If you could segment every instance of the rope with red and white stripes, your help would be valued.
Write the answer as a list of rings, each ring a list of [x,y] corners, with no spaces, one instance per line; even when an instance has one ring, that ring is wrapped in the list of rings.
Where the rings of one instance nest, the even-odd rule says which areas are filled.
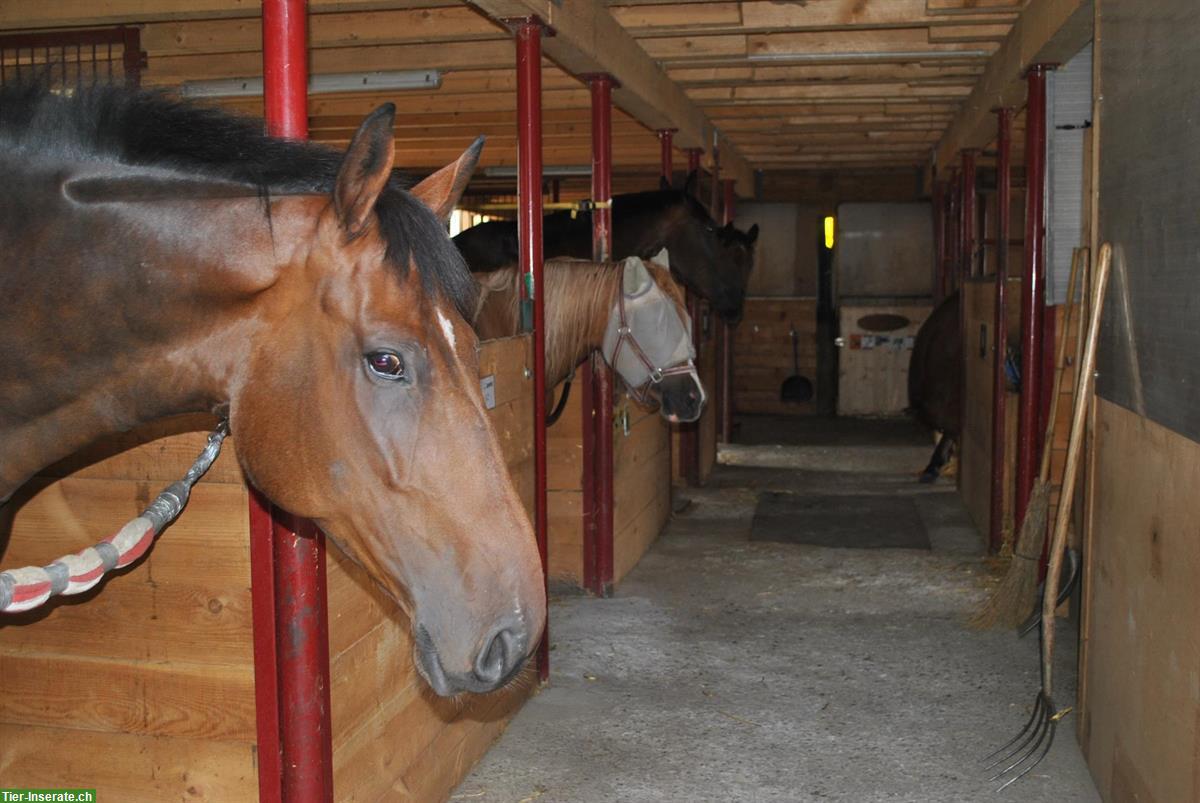
[[[228,423],[222,420],[209,436],[205,448],[182,479],[165,488],[140,516],[129,522],[112,536],[75,554],[65,556],[43,567],[31,566],[0,572],[0,613],[15,613],[36,608],[54,596],[79,594],[95,586],[108,571],[125,567],[137,560],[148,551],[156,536],[179,515],[188,500],[192,486],[205,474],[219,454],[222,442],[229,432]]]

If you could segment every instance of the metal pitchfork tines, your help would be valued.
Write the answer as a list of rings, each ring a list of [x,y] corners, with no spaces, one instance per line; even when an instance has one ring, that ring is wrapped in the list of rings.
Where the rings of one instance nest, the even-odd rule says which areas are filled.
[[[1034,769],[1048,754],[1054,741],[1057,723],[1073,709],[1069,708],[1058,711],[1053,702],[1047,695],[1040,691],[1036,698],[1033,713],[1020,733],[1006,744],[985,758],[986,770],[993,770],[1006,762],[1011,762],[990,777],[988,781],[998,781],[1013,772],[1017,773],[1003,782],[995,791],[1000,792]]]

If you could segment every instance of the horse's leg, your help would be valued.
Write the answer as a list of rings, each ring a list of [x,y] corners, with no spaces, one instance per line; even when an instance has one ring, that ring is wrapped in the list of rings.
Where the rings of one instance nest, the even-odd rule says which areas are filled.
[[[928,484],[935,482],[943,468],[950,458],[955,440],[947,433],[943,433],[933,452],[929,463],[919,477],[919,482]]]

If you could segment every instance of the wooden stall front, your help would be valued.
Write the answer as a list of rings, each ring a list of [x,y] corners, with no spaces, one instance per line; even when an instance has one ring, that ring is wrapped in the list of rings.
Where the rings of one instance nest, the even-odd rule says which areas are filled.
[[[614,449],[613,582],[617,583],[634,567],[662,530],[670,514],[670,430],[658,412],[646,410],[621,395],[616,402],[613,437]],[[549,572],[552,586],[575,588],[583,585],[583,474],[582,423],[585,406],[583,396],[576,387],[559,421],[548,430],[547,449],[548,470]],[[556,398],[562,391],[561,385],[556,391]]]
[[[81,596],[62,599],[44,609],[0,619],[0,784],[6,787],[93,787],[103,799],[156,802],[166,800],[250,801],[258,794],[247,490],[230,444],[198,487],[182,517],[164,533],[144,560]],[[436,699],[415,672],[408,620],[363,573],[330,543],[327,564],[335,798],[340,801],[443,800],[506,724],[533,684],[521,681],[503,692],[455,700]],[[51,469],[31,482],[4,510],[0,538],[4,567],[39,564],[88,546],[140,512],[158,490],[181,476],[204,444],[208,418],[188,416],[117,438]],[[524,377],[531,364],[530,341],[524,336],[481,344],[480,376],[496,378],[491,419],[527,510],[533,508],[532,383]]]
[[[743,319],[735,330],[735,378],[734,389],[735,411],[740,414],[805,415],[815,414],[817,379],[817,301],[815,297],[794,297],[751,297],[746,299]],[[787,378],[798,373],[813,382],[813,398],[806,402],[786,402],[781,399],[781,387]],[[793,330],[796,334],[795,351],[792,340]]]

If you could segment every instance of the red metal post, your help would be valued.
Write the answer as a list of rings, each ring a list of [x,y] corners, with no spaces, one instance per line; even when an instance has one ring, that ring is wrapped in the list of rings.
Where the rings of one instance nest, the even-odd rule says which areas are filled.
[[[261,800],[311,803],[333,800],[330,695],[324,537],[313,523],[290,516],[253,492],[251,499],[252,602],[255,636],[256,704],[258,708],[260,796]],[[268,134],[300,140],[307,137],[306,0],[263,0],[263,28],[264,99]]]
[[[543,286],[542,118],[541,99],[541,48],[542,22],[534,16],[515,21],[513,25],[516,42],[518,149],[518,228],[520,273],[529,280],[524,283],[531,295],[534,352],[535,529],[545,582],[547,578],[547,472],[546,453],[545,316]],[[549,676],[548,626],[538,649],[539,676],[544,682]]]
[[[660,129],[656,132],[660,142],[661,154],[661,176],[670,184],[673,179],[673,134],[678,129]]]
[[[734,408],[732,390],[733,360],[733,325],[722,320],[720,331],[721,335],[720,348],[721,361],[720,370],[720,404],[719,433],[721,441],[725,443],[732,443],[733,414]],[[735,179],[722,179],[723,189],[723,224],[731,224],[735,216]]]
[[[703,153],[703,149],[697,148],[690,148],[686,151],[688,159],[688,170],[689,174],[700,171],[700,160]]]
[[[992,341],[993,357],[992,439],[989,532],[989,550],[994,553],[1001,549],[1004,538],[1003,525],[1005,498],[1007,395],[1007,380],[1005,368],[1007,337],[1007,287],[1010,231],[1011,227],[1011,186],[1012,108],[997,109],[998,119],[997,156],[997,214],[995,290],[995,310]]]
[[[613,471],[613,387],[612,372],[602,360],[593,360],[592,365],[593,415],[590,422],[596,429],[592,440],[595,489],[591,499],[596,529],[593,539],[595,576],[590,590],[598,596],[608,596],[611,592],[614,568],[613,520],[614,502]],[[613,242],[611,199],[612,144],[611,125],[613,80],[610,75],[601,74],[587,77],[591,91],[592,175],[591,194],[598,207],[592,212],[593,232],[593,258],[599,262],[611,259]]]
[[[1043,306],[1044,300],[1044,256],[1043,252],[1046,130],[1045,89],[1047,66],[1033,65],[1027,75],[1026,138],[1026,198],[1021,305],[1021,393],[1019,401],[1015,520],[1020,524],[1024,518],[1033,486],[1040,456],[1038,424],[1040,417]]]

